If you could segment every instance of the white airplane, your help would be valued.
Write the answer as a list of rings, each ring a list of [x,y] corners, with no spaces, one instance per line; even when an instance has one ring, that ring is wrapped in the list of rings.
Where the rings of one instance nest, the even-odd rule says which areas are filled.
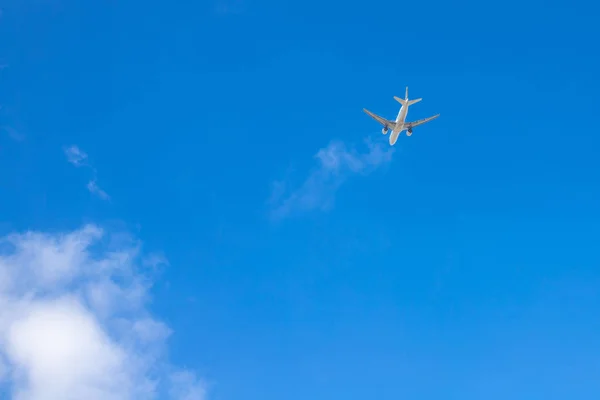
[[[405,122],[409,106],[422,100],[422,98],[411,100],[408,99],[408,87],[406,87],[405,99],[394,96],[395,100],[402,104],[396,119],[394,122],[381,117],[363,108],[364,112],[383,125],[382,132],[385,136],[390,128],[392,131],[389,138],[389,143],[393,146],[396,142],[400,133],[405,129],[407,132],[407,136],[411,136],[413,128],[437,118],[440,114],[439,114],[412,122]]]

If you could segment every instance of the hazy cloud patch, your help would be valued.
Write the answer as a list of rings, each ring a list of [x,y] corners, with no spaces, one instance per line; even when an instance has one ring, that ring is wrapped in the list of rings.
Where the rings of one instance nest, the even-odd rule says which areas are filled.
[[[366,140],[366,148],[361,151],[338,140],[333,140],[325,147],[320,149],[314,156],[316,164],[300,185],[293,185],[287,180],[273,182],[271,195],[269,202],[271,209],[271,216],[275,219],[280,219],[297,212],[306,212],[314,210],[328,210],[334,205],[336,190],[354,175],[366,175],[374,171],[381,166],[390,162],[394,149],[385,144]]]
[[[88,155],[84,152],[80,150],[78,146],[72,145],[73,146],[65,147],[64,150],[65,154],[69,163],[70,163],[77,167],[83,166],[87,164]]]
[[[0,239],[0,389],[9,390],[16,400],[85,399],[149,399],[162,398],[200,400],[205,398],[204,383],[191,371],[175,367],[167,360],[166,347],[172,329],[151,315],[147,307],[154,276],[143,260],[153,257],[143,255],[139,241],[122,239],[128,236],[108,234],[94,224],[74,231],[61,233],[28,232],[11,234]]]
[[[90,192],[91,193],[98,196],[100,198],[104,200],[109,200],[110,196],[103,190],[98,186],[96,181],[95,179],[88,182],[87,187]]]
[[[97,174],[96,170],[89,162],[89,158],[87,153],[83,151],[76,145],[72,145],[64,148],[64,152],[67,158],[67,161],[76,167],[86,167],[92,170],[93,178],[89,180],[86,186],[89,192],[103,200],[110,200],[110,196],[102,189],[98,185],[96,176]]]

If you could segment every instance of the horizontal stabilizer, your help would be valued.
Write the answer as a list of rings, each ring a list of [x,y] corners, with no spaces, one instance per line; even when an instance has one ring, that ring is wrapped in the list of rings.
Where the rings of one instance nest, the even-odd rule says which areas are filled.
[[[398,102],[402,104],[404,106],[409,106],[416,103],[421,101],[423,99],[421,98],[420,98],[412,100],[408,100],[402,99],[396,96],[394,96],[394,99]]]
[[[398,102],[402,104],[403,106],[406,105],[406,100],[400,98],[396,96],[394,96],[394,99]]]

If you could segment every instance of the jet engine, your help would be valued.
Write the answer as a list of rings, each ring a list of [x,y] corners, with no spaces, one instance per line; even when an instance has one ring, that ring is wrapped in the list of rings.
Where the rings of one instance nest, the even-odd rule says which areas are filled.
[[[412,128],[408,128],[407,131],[407,136],[411,136],[412,134]]]
[[[382,134],[384,134],[384,135],[388,133],[388,128],[386,127],[385,126],[382,130]]]

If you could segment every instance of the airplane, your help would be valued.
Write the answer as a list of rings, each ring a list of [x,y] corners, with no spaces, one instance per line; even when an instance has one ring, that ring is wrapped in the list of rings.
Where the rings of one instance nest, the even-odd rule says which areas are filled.
[[[411,137],[413,128],[439,117],[439,114],[426,118],[411,122],[405,122],[409,106],[414,104],[422,100],[422,98],[411,100],[408,97],[408,87],[406,87],[405,99],[394,96],[395,100],[402,104],[396,119],[395,121],[388,120],[377,115],[363,108],[364,112],[383,125],[382,132],[385,136],[391,128],[392,131],[389,138],[390,145],[393,146],[396,142],[400,133],[405,130],[407,131],[406,135]]]

